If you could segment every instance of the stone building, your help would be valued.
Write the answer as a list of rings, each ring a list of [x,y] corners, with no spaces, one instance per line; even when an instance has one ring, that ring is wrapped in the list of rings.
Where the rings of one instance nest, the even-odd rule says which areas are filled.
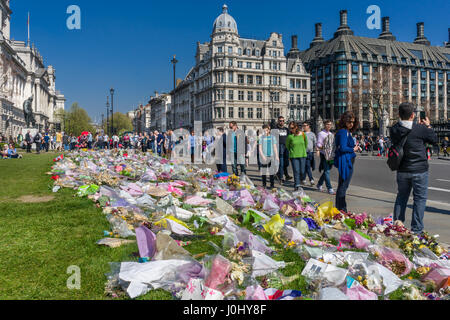
[[[348,24],[347,10],[341,10],[340,15],[340,25],[332,39],[325,41],[322,36],[322,23],[316,24],[316,34],[309,49],[295,55],[301,58],[311,76],[311,99],[313,114],[316,118],[338,120],[340,115],[347,110],[355,111],[360,120],[360,125],[364,132],[376,131],[386,135],[387,129],[398,116],[397,107],[403,102],[412,102],[427,113],[432,121],[448,120],[450,113],[450,45],[438,46],[431,46],[425,35],[423,23],[417,23],[417,37],[412,43],[397,41],[395,36],[391,33],[389,17],[383,17],[382,32],[378,39],[355,36]]]
[[[154,131],[155,130],[161,131],[165,131],[169,129],[170,115],[172,106],[171,102],[172,100],[171,95],[166,93],[162,94],[155,93],[155,96],[151,97],[149,102],[150,106],[150,113],[151,113],[150,117],[151,121],[150,130]]]
[[[129,118],[132,120],[133,128],[134,132],[141,133],[148,133],[150,129],[151,125],[151,106],[149,102],[146,106],[140,105],[136,110],[132,111],[133,115]]]
[[[10,39],[10,21],[12,13],[9,0],[0,0],[0,19],[1,23],[0,32],[0,132],[7,136],[11,136],[15,137],[26,127],[23,110],[23,102],[33,96],[33,103],[32,105],[37,127],[42,130],[47,129],[57,129],[58,125],[62,120],[54,117],[55,112],[59,109],[64,109],[65,97],[60,92],[56,90],[55,81],[55,69],[51,66],[46,67],[43,58],[35,47],[28,44],[22,41],[15,41]]]
[[[191,69],[187,77],[177,87],[172,93],[174,102],[173,117],[173,127],[193,128],[194,121],[201,121],[204,129],[223,127],[227,127],[230,121],[236,121],[241,129],[260,129],[263,124],[267,123],[281,115],[285,116],[288,120],[306,120],[310,118],[310,75],[307,73],[300,57],[296,56],[286,57],[282,34],[273,32],[267,40],[259,40],[243,38],[239,36],[237,25],[234,19],[228,12],[228,7],[224,4],[222,14],[215,20],[210,41],[205,43],[197,43],[195,66]],[[291,52],[298,52],[297,39],[294,35]]]

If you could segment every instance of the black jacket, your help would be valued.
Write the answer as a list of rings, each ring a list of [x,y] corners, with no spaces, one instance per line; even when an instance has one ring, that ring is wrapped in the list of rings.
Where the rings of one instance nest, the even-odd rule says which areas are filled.
[[[404,127],[397,123],[390,130],[390,136],[393,145],[398,145],[406,134],[410,131],[403,149],[404,151],[404,155],[398,172],[422,173],[428,171],[429,167],[426,149],[426,143],[435,144],[437,143],[437,136],[433,129],[430,129],[423,125],[417,124],[413,124],[412,130]]]

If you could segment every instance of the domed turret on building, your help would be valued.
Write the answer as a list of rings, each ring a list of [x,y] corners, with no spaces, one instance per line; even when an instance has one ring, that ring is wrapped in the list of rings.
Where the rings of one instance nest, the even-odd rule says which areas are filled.
[[[213,27],[213,34],[220,32],[230,32],[238,34],[237,24],[235,20],[232,16],[228,14],[228,7],[227,5],[223,5],[223,11],[221,15],[215,20]]]

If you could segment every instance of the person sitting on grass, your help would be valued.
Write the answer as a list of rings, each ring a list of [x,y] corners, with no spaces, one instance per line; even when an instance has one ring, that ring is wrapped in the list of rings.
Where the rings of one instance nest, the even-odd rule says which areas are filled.
[[[3,148],[0,152],[0,154],[3,160],[4,159],[8,159],[8,146],[9,145],[5,144],[4,143]]]
[[[12,158],[16,159],[19,158],[23,158],[21,157],[23,156],[18,154],[16,149],[14,145],[12,144],[10,144],[9,147],[8,151],[7,149],[8,158]]]

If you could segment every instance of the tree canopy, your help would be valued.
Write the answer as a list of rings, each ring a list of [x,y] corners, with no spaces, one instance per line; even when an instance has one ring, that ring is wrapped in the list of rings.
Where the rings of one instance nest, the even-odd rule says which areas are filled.
[[[66,132],[78,136],[84,131],[94,132],[95,130],[91,123],[91,119],[86,111],[75,102],[72,105],[68,112],[64,112],[64,127]]]
[[[130,118],[126,115],[120,112],[115,112],[114,115],[114,122],[113,124],[114,128],[114,132],[119,135],[125,132],[129,131],[133,131],[133,126]],[[103,125],[103,130],[111,134],[110,129],[106,129],[106,120]],[[110,127],[111,125],[111,117],[112,116],[108,117],[108,123]]]

